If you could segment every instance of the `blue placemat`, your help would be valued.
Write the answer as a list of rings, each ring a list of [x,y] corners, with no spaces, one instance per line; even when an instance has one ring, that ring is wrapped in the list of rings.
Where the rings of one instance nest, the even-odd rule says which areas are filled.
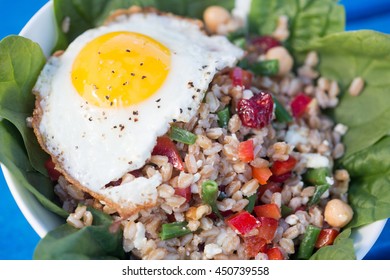
[[[0,260],[9,259],[31,259],[33,254],[34,249],[39,240],[39,236],[34,231],[23,216],[11,195],[5,182],[3,175],[0,170]],[[347,12],[347,30],[372,29],[386,33],[390,33],[390,0],[345,0],[340,2],[344,4]],[[0,39],[11,34],[18,34],[22,28],[36,11],[48,1],[46,0],[24,0],[14,1],[0,0],[0,16],[1,20],[0,29]],[[364,259],[390,259],[390,222],[387,222],[385,229],[374,246]]]

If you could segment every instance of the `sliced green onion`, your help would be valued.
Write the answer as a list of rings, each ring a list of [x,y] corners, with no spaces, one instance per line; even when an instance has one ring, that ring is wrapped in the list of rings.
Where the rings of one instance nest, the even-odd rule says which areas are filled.
[[[228,126],[228,123],[230,119],[230,112],[229,107],[225,107],[224,109],[218,112],[217,111],[218,121],[218,125],[223,128]]]
[[[165,240],[183,236],[188,234],[192,232],[187,227],[188,222],[172,222],[174,223],[164,224],[162,226],[162,230],[159,235],[161,239],[161,240]]]
[[[326,184],[322,185],[317,185],[314,193],[310,200],[309,199],[308,206],[311,206],[317,204],[320,200],[321,196],[330,188],[330,185],[329,184]]]
[[[322,168],[310,169],[308,169],[306,173],[303,176],[304,181],[307,183],[315,185],[323,185],[328,184],[326,177],[330,177],[330,172],[329,168],[323,167]]]
[[[275,104],[275,113],[276,119],[278,122],[285,123],[291,122],[293,120],[291,115],[290,114],[278,100],[274,97],[273,99]]]
[[[242,60],[238,62],[237,66],[243,69],[247,69],[246,70],[250,68],[250,64],[248,60],[249,59],[245,59],[246,58],[242,59]]]
[[[202,183],[202,187],[201,196],[203,202],[211,206],[213,212],[221,219],[223,219],[223,216],[221,215],[216,203],[217,201],[219,189],[218,190],[218,185],[215,181],[211,180],[207,180]]]
[[[172,126],[170,131],[169,136],[172,140],[190,145],[194,144],[196,142],[197,136],[194,134],[186,130],[176,126]]]
[[[247,36],[247,30],[244,28],[242,28],[230,33],[226,36],[229,41],[233,42],[237,39],[244,38],[244,40]]]
[[[298,256],[297,254],[298,259],[307,260],[310,258],[313,252],[316,241],[321,230],[321,229],[310,224],[307,228],[302,241],[301,242],[298,252]]]
[[[257,197],[257,193],[254,194],[248,197],[247,198],[249,202],[245,208],[246,211],[250,213],[252,213],[254,209],[256,203]]]
[[[279,70],[279,61],[275,59],[271,60],[268,60],[260,61],[250,65],[249,67],[249,71],[250,70],[255,74],[263,76],[272,76],[277,74]]]
[[[240,48],[245,49],[246,47],[247,42],[246,38],[242,37],[241,38],[237,38],[233,40],[232,41],[233,44]]]
[[[285,205],[281,205],[281,211],[282,217],[286,217],[291,214],[293,213],[293,209]]]

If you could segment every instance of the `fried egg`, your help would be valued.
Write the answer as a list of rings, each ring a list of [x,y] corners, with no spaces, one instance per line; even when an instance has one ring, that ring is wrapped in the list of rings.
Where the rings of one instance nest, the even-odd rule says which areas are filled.
[[[172,122],[179,121],[187,122],[194,116],[215,74],[225,67],[232,67],[243,55],[243,51],[233,45],[224,37],[218,36],[210,37],[205,34],[197,22],[169,15],[153,13],[138,13],[120,17],[110,24],[86,31],[72,42],[61,56],[50,58],[41,73],[33,90],[37,97],[33,126],[39,141],[43,147],[53,158],[58,168],[70,182],[115,207],[122,214],[130,214],[140,208],[155,205],[157,197],[156,187],[162,183],[159,172],[150,178],[138,178],[131,182],[114,187],[105,187],[108,183],[117,180],[130,171],[141,168],[150,157],[158,137],[166,133]]]

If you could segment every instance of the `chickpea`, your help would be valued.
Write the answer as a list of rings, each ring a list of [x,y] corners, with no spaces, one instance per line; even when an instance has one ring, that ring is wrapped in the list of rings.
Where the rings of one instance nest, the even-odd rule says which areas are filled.
[[[337,227],[343,227],[350,222],[353,216],[353,211],[351,207],[346,203],[343,201],[339,199],[332,199],[327,203],[325,208],[324,215],[325,220],[330,226]]]
[[[203,17],[207,30],[212,33],[217,33],[219,27],[226,24],[231,20],[231,16],[229,12],[225,8],[218,6],[209,6],[204,12]]]
[[[269,49],[266,54],[266,59],[268,60],[277,59],[279,62],[279,70],[278,75],[285,75],[291,71],[293,64],[293,59],[292,57],[287,50],[287,49],[281,46],[280,46]]]

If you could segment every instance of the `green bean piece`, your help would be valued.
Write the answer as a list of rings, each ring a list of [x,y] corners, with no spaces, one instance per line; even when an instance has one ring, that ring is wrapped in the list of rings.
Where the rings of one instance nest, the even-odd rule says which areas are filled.
[[[164,224],[162,226],[162,230],[159,235],[161,239],[161,240],[165,240],[183,236],[188,234],[191,233],[191,230],[187,228],[187,222],[172,222],[174,223]]]
[[[275,113],[276,119],[278,122],[285,123],[291,122],[293,120],[291,115],[290,114],[278,100],[274,97],[273,100],[275,104]]]
[[[311,206],[317,204],[320,200],[321,196],[330,188],[330,185],[329,184],[325,184],[323,185],[317,185],[315,188],[314,194],[313,195],[310,199],[308,203],[308,206]]]
[[[297,258],[303,260],[308,260],[311,256],[313,252],[316,241],[321,230],[321,229],[310,224],[307,228],[302,241],[299,247]]]
[[[304,181],[307,183],[315,185],[323,185],[328,184],[326,177],[330,177],[330,169],[326,167],[321,167],[323,168],[308,169],[306,173],[303,176]]]
[[[285,205],[281,205],[281,211],[282,217],[286,217],[291,214],[293,213],[293,209]]]
[[[217,207],[217,201],[219,189],[218,190],[218,185],[215,181],[211,180],[207,180],[202,183],[202,187],[201,196],[203,202],[211,206],[213,212],[221,219],[223,219],[223,217]]]
[[[229,107],[225,107],[224,109],[218,112],[217,111],[218,121],[218,125],[223,128],[228,126],[228,123],[230,119],[230,112]]]
[[[254,209],[256,203],[257,197],[257,193],[254,194],[248,197],[247,198],[249,202],[245,208],[246,211],[250,213],[252,213]]]
[[[172,126],[170,131],[169,136],[172,140],[186,144],[191,145],[195,143],[197,138],[198,137],[194,134],[188,131],[177,126]]]
[[[254,74],[264,76],[272,76],[277,74],[279,70],[279,61],[275,59],[271,60],[265,60],[254,63],[249,66],[249,70],[251,70]]]

